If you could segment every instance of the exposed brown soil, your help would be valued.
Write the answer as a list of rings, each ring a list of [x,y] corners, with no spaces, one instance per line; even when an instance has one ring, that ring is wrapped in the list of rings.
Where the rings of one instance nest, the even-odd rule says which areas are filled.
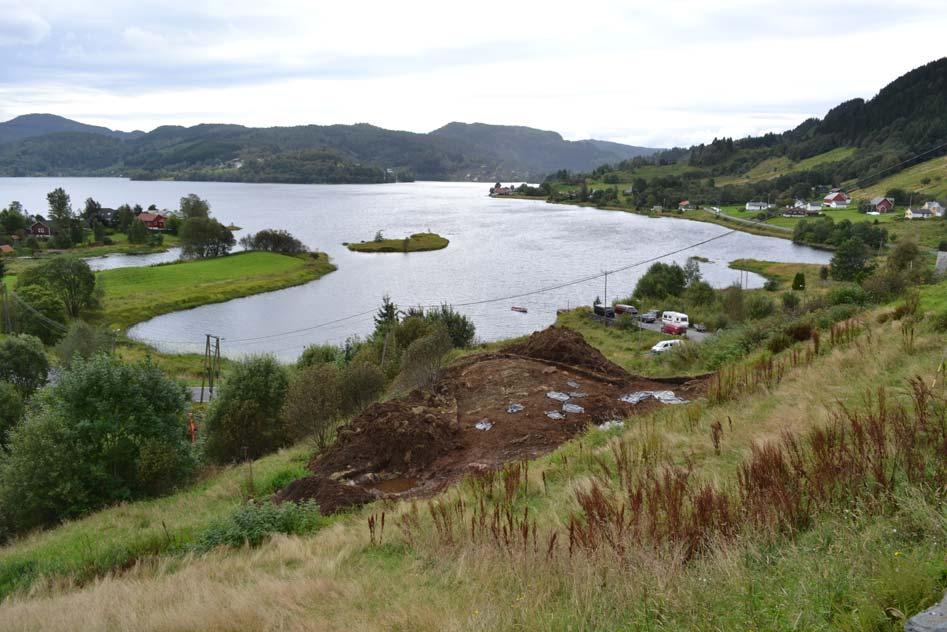
[[[316,499],[322,513],[329,514],[348,508],[368,503],[376,499],[376,495],[367,490],[353,484],[346,484],[328,478],[316,476],[311,476],[293,481],[279,492],[275,498],[275,502],[296,501]]]
[[[287,489],[279,495],[285,500],[316,499],[327,513],[342,507],[363,502],[366,494],[372,497],[402,497],[431,494],[471,473],[496,469],[510,461],[536,458],[555,449],[592,425],[625,418],[664,405],[651,398],[633,406],[618,400],[623,394],[643,390],[672,390],[683,399],[693,399],[703,393],[703,379],[674,384],[631,376],[585,342],[581,334],[565,328],[552,327],[498,353],[468,356],[445,369],[432,394],[415,392],[408,397],[370,406],[340,431],[337,442],[325,452],[315,456],[308,466],[315,476],[306,479],[293,490]],[[548,397],[549,392],[571,394],[567,403],[581,407],[577,412],[564,412],[563,402]],[[347,503],[337,495],[350,493],[354,502]],[[549,411],[562,414],[561,420],[548,417]],[[508,412],[513,404],[523,407],[516,412]],[[489,430],[476,429],[480,422]]]

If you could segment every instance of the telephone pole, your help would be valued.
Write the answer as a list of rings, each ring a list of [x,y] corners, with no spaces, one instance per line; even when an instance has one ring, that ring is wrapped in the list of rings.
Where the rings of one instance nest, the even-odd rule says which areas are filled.
[[[607,280],[609,272],[606,270],[604,270],[604,293],[603,314],[604,318],[605,326],[608,327],[608,311],[607,288]]]
[[[200,399],[200,403],[204,403],[204,396],[205,382],[209,388],[208,401],[213,399],[215,383],[219,382],[221,373],[220,364],[220,345],[221,337],[210,334],[205,334],[206,338]]]

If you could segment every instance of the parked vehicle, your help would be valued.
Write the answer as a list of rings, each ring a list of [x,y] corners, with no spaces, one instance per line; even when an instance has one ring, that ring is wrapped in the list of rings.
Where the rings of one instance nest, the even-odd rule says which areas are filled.
[[[677,346],[682,344],[684,342],[678,338],[673,340],[667,340],[661,341],[655,344],[651,349],[651,353],[656,354],[662,353]]]
[[[615,308],[610,306],[600,304],[598,305],[594,305],[593,308],[594,314],[606,318],[614,318],[616,313]]]
[[[664,324],[682,325],[685,330],[688,328],[689,324],[688,315],[683,313],[671,311],[664,311],[661,317]]]
[[[528,312],[527,308],[519,306],[515,306],[511,307],[511,311],[513,311],[521,313],[526,313]]]
[[[687,330],[687,326],[683,325],[679,323],[665,322],[661,328],[661,332],[664,333],[674,335],[686,335]]]
[[[694,324],[694,329],[698,332],[705,333],[706,331],[706,327],[703,323],[699,323],[695,325]]]
[[[639,319],[643,322],[648,323],[652,323],[656,322],[658,318],[658,314],[654,311],[649,311],[640,315]]]
[[[631,305],[623,304],[616,304],[614,307],[616,314],[620,315],[623,314],[637,315],[638,313],[637,308]]]

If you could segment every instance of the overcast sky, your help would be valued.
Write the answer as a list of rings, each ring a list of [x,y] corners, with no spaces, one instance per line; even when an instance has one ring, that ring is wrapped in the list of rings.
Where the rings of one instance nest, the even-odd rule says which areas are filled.
[[[851,97],[870,97],[895,77],[947,53],[947,3],[943,0],[845,1],[640,0],[555,3],[543,1],[414,2],[410,0],[307,2],[287,0],[91,1],[0,0],[0,121],[30,112],[48,112],[112,128],[149,130],[161,124],[237,123],[255,126],[368,122],[388,128],[427,132],[451,121],[518,124],[560,131],[568,140],[591,137],[647,146],[687,145],[717,136],[740,136],[787,129]]]

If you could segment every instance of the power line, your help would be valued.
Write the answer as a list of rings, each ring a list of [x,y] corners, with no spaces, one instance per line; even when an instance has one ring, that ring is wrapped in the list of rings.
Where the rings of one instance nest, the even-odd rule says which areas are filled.
[[[437,305],[428,305],[428,307],[436,307],[447,303],[453,307],[469,307],[499,302],[541,294],[599,279],[606,275],[625,271],[663,259],[726,237],[740,231],[733,229],[710,238],[652,257],[623,266],[566,282],[544,287],[534,290],[480,300],[457,303],[443,301]],[[275,339],[307,332],[317,329],[375,313],[376,309],[366,311],[320,323],[306,327],[288,331],[252,337],[230,339],[223,338],[229,344],[233,344]],[[290,350],[300,345],[279,350]]]
[[[59,333],[64,333],[68,331],[67,327],[49,318],[37,310],[23,299],[15,292],[11,291],[10,293],[17,302],[20,305],[28,311],[42,324],[53,331]]]

